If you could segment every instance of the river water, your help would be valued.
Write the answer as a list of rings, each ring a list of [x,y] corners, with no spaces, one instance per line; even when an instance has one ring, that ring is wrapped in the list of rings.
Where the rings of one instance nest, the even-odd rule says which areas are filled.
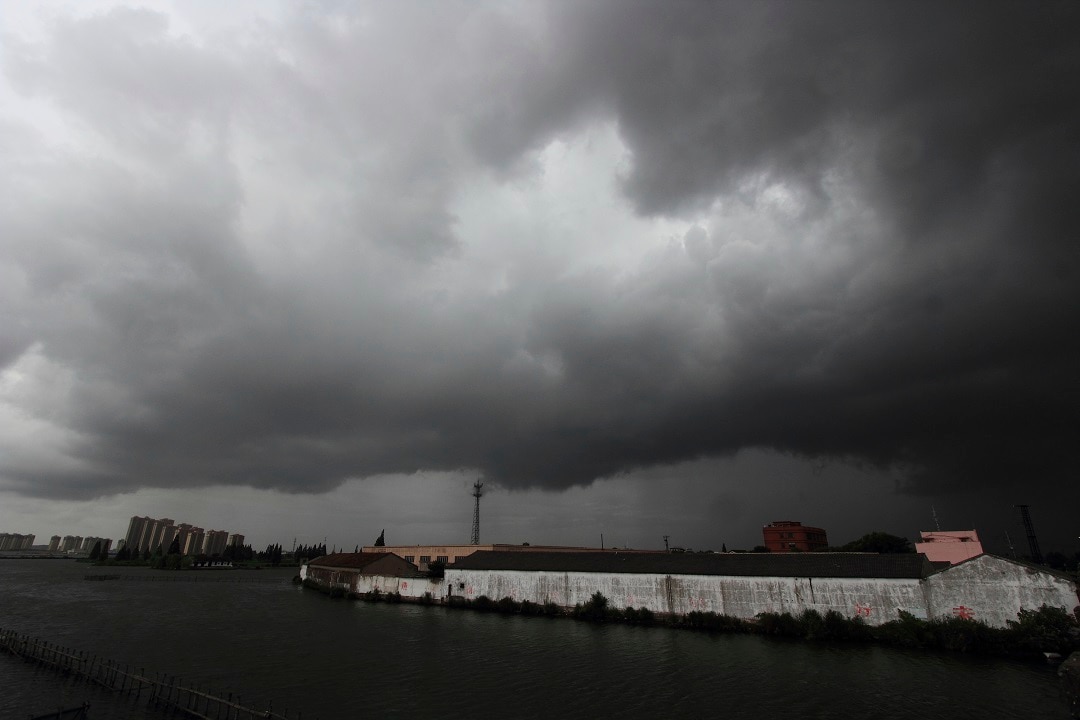
[[[184,582],[86,581],[83,576],[106,571],[70,561],[0,560],[0,626],[53,642],[242,697],[244,702],[308,718],[703,718],[868,718],[918,720],[977,718],[1068,719],[1054,667],[962,655],[910,652],[866,645],[818,644],[744,636],[709,635],[661,628],[593,625],[566,620],[497,616],[444,608],[337,601],[288,583],[296,569],[213,571],[170,575]],[[156,712],[0,652],[0,718],[22,718],[89,701],[93,719],[163,717]],[[170,577],[158,570],[109,568],[107,572],[142,577]],[[243,578],[277,582],[231,582]]]

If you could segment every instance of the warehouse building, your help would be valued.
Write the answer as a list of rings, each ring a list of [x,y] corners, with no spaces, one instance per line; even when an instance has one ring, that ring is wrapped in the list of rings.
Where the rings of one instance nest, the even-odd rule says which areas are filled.
[[[317,558],[302,566],[300,576],[304,580],[309,580],[326,589],[338,588],[357,594],[373,592],[386,593],[397,593],[408,598],[419,598],[429,592],[433,598],[439,598],[443,585],[440,579],[430,579],[414,565],[392,553],[336,553]]]

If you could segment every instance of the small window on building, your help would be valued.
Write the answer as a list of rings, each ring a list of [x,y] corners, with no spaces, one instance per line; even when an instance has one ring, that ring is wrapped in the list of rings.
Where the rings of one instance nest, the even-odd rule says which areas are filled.
[[[464,589],[465,585],[464,582],[459,582],[459,589]]]
[[[444,555],[441,555],[437,556],[437,561],[442,563],[445,564],[448,562],[448,556]]]
[[[411,563],[415,561],[414,560],[415,556],[411,555],[405,555],[404,558],[406,561]]]
[[[425,564],[430,562],[430,556],[423,555],[425,556],[420,556],[420,563]]]

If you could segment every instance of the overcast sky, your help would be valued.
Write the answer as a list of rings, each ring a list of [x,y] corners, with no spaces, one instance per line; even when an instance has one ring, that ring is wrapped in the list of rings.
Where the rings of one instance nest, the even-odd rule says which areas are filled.
[[[78,3],[2,2],[0,14],[0,532],[122,536],[133,513],[246,533],[251,542],[369,544],[385,527],[389,543],[458,543],[470,539],[473,480],[483,477],[482,541],[646,546],[753,547],[768,521],[791,518],[824,527],[837,545],[874,529],[914,537],[918,530],[977,527],[994,550],[1027,546],[1014,504],[1030,503],[1043,549],[1080,550],[1080,243],[1080,7],[1075,3],[353,2]]]

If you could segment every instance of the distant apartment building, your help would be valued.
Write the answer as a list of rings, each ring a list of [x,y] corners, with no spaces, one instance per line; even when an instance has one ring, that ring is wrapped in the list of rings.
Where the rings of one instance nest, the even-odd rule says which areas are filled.
[[[801,522],[793,521],[775,521],[763,527],[764,546],[771,552],[806,552],[824,549],[828,547],[826,531],[816,527],[804,526]]]
[[[226,530],[211,530],[206,532],[206,536],[203,553],[209,556],[220,555],[226,550],[229,534]]]
[[[80,551],[88,554],[94,552],[94,547],[100,542],[100,546],[97,552],[101,555],[108,556],[109,552],[112,547],[112,538],[83,538]]]
[[[84,537],[77,548],[78,552],[91,553],[96,545],[100,543],[99,553],[107,555],[110,550],[112,542],[111,538],[91,537]]]
[[[127,533],[123,541],[127,547],[133,550],[137,549],[141,553],[146,551],[155,552],[160,548],[163,553],[167,552],[175,539],[182,555],[195,555],[204,554],[210,556],[222,554],[228,545],[235,539],[242,545],[245,536],[222,530],[208,530],[186,523],[178,523],[168,518],[156,519],[148,517],[133,516],[130,519]]]
[[[175,534],[165,549],[168,550],[172,545],[174,539],[177,543],[177,549],[183,554],[185,546],[189,544],[189,540],[191,535],[196,528],[187,523],[180,523],[176,528]]]
[[[172,524],[162,527],[160,537],[151,547],[155,550],[160,548],[163,553],[167,552],[178,535],[178,527]]]
[[[198,527],[193,527],[187,535],[186,539],[182,542],[180,547],[182,555],[197,555],[201,553],[205,542],[205,530]]]
[[[130,520],[128,530],[124,538],[126,547],[133,551],[137,550],[141,552],[149,548],[157,525],[161,521],[148,517],[143,517],[133,516]]]
[[[58,548],[60,552],[76,552],[78,551],[83,539],[81,536],[75,536],[67,535],[69,536],[64,536],[60,543]]]
[[[233,547],[241,547],[244,545],[245,537],[243,534],[237,534],[239,533],[229,535],[228,540],[228,546]]]
[[[167,542],[164,546],[163,551],[168,549],[176,533],[173,520],[168,518],[156,519],[148,517],[133,516],[130,520],[128,531],[124,538],[126,546],[133,550],[137,548],[139,552],[149,550],[153,552]]]
[[[49,543],[48,548],[48,552],[55,552],[59,550],[59,546],[62,539],[61,536],[52,536]]]
[[[35,537],[33,534],[26,535],[20,534],[2,533],[0,536],[0,551],[11,550],[31,550]]]
[[[923,553],[931,562],[948,562],[953,565],[985,553],[975,530],[961,530],[959,531],[920,531],[920,539],[915,545],[917,553]]]

